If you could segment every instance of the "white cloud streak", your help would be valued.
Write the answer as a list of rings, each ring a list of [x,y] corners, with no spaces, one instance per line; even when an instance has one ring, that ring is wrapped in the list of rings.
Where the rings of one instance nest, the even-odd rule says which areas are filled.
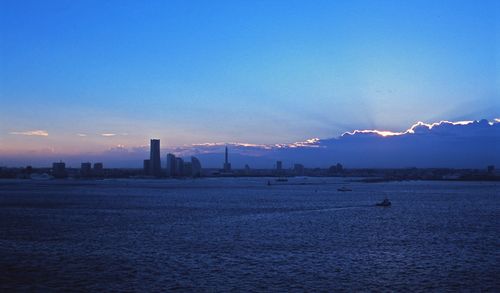
[[[10,132],[10,134],[17,135],[34,136],[42,136],[44,137],[49,136],[48,132],[45,130],[31,130],[29,131],[18,131]]]

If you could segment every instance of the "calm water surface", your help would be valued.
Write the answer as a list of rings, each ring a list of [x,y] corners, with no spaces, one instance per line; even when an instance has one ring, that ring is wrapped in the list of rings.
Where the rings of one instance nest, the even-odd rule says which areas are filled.
[[[500,184],[480,182],[428,182],[358,183],[344,182],[340,179],[293,179],[283,185],[266,186],[267,179],[229,179],[173,180],[48,181],[0,181],[0,291],[61,291],[76,290],[101,292],[110,291],[259,291],[407,291],[500,291]],[[393,206],[389,208],[377,208],[372,205],[386,196],[391,199]],[[337,187],[349,186],[353,192],[338,192]]]

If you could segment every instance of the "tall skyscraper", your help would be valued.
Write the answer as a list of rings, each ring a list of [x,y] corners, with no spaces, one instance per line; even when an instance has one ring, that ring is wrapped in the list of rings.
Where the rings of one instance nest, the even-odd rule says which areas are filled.
[[[223,170],[226,172],[230,172],[231,170],[231,164],[229,163],[228,156],[228,148],[226,145],[225,150],[225,161],[223,166]]]
[[[166,174],[167,176],[172,177],[176,176],[176,158],[174,154],[168,153],[170,154],[167,154]]]
[[[201,177],[201,164],[199,160],[196,157],[192,156],[191,159],[191,176],[194,177]]]
[[[150,144],[150,167],[150,175],[157,176],[161,176],[161,169],[160,148],[160,140],[158,139],[151,139]]]

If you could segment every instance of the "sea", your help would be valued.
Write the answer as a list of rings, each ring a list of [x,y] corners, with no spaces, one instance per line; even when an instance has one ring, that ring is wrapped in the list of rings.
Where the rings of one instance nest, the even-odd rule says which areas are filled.
[[[418,292],[500,292],[500,182],[413,181],[372,183],[359,182],[356,178],[315,178],[301,177],[279,182],[272,178],[210,178],[179,180],[51,180],[45,181],[23,180],[0,180],[0,292],[7,292],[274,292],[371,292],[375,291]],[[375,207],[386,197],[393,203],[391,207]],[[342,186],[353,191],[338,191]]]

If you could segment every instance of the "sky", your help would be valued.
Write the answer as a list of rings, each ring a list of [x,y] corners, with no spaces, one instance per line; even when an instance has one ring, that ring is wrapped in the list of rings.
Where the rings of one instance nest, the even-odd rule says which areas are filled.
[[[61,153],[74,154],[105,151],[117,147],[140,147],[148,144],[151,137],[160,138],[164,147],[216,142],[238,142],[269,144],[303,141],[312,137],[329,138],[358,129],[401,131],[418,121],[428,122],[491,119],[500,118],[500,1],[260,1],[46,1],[0,0],[0,155]]]

